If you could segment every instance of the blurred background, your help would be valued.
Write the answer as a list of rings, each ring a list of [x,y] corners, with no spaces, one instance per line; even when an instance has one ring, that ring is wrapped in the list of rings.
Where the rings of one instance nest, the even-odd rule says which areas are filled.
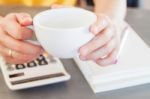
[[[130,7],[135,7],[143,9],[150,9],[150,0],[127,0],[127,6]],[[93,0],[80,0],[80,4],[83,6],[90,5],[92,6],[93,4]]]

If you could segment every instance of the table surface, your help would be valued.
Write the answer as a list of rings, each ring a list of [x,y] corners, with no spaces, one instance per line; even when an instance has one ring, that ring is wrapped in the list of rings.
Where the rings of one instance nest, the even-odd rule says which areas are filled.
[[[13,91],[9,90],[4,81],[2,74],[0,72],[0,99],[44,99],[42,98],[47,99],[135,99],[133,98],[140,99],[149,99],[150,95],[150,84],[148,84],[132,87],[122,89],[111,91],[95,94],[92,91],[88,84],[84,78],[82,74],[76,65],[76,64],[72,59],[68,59],[66,60],[62,60],[63,63],[66,69],[71,75],[71,80],[61,83],[49,85],[35,88],[28,89],[17,91]],[[150,35],[149,30],[150,18],[149,20],[150,15],[150,11],[146,10],[132,9],[128,9],[127,14],[126,20],[134,29],[144,40],[146,43],[150,45]],[[36,13],[49,8],[36,8],[16,7],[10,7],[0,6],[0,15],[4,15],[11,12],[27,12],[31,14],[32,14],[33,17]]]

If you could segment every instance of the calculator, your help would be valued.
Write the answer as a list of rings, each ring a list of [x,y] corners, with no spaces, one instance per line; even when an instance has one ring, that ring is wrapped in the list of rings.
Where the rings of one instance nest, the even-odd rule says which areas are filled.
[[[42,55],[41,55],[36,59],[35,60],[28,63],[18,64],[12,64],[6,63],[2,56],[1,58],[0,56],[0,64],[1,70],[3,74],[3,76],[7,86],[12,90],[18,90],[23,89],[40,86],[56,83],[65,81],[69,80],[71,76],[67,72],[60,60],[60,59],[57,58],[47,54],[45,51]]]

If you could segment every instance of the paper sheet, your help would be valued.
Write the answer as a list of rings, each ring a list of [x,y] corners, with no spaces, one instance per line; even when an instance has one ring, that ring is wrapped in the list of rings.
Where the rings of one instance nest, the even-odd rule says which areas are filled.
[[[124,44],[121,50],[121,52],[118,58],[118,63],[114,65],[112,65],[105,67],[101,67],[95,63],[91,61],[82,61],[78,58],[75,58],[75,60],[78,65],[78,66],[90,85],[94,92],[100,92],[112,90],[126,87],[133,86],[150,82],[150,50],[149,46],[145,44],[145,43],[132,29],[128,29],[128,34]]]

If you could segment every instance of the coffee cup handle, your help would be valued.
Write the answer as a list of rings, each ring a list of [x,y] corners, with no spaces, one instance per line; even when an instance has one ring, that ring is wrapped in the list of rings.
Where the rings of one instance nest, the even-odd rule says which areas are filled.
[[[28,42],[35,45],[41,46],[41,45],[38,41],[32,40],[25,40]],[[33,25],[28,25],[30,26],[26,26],[26,28],[31,29],[33,32],[34,30]]]

